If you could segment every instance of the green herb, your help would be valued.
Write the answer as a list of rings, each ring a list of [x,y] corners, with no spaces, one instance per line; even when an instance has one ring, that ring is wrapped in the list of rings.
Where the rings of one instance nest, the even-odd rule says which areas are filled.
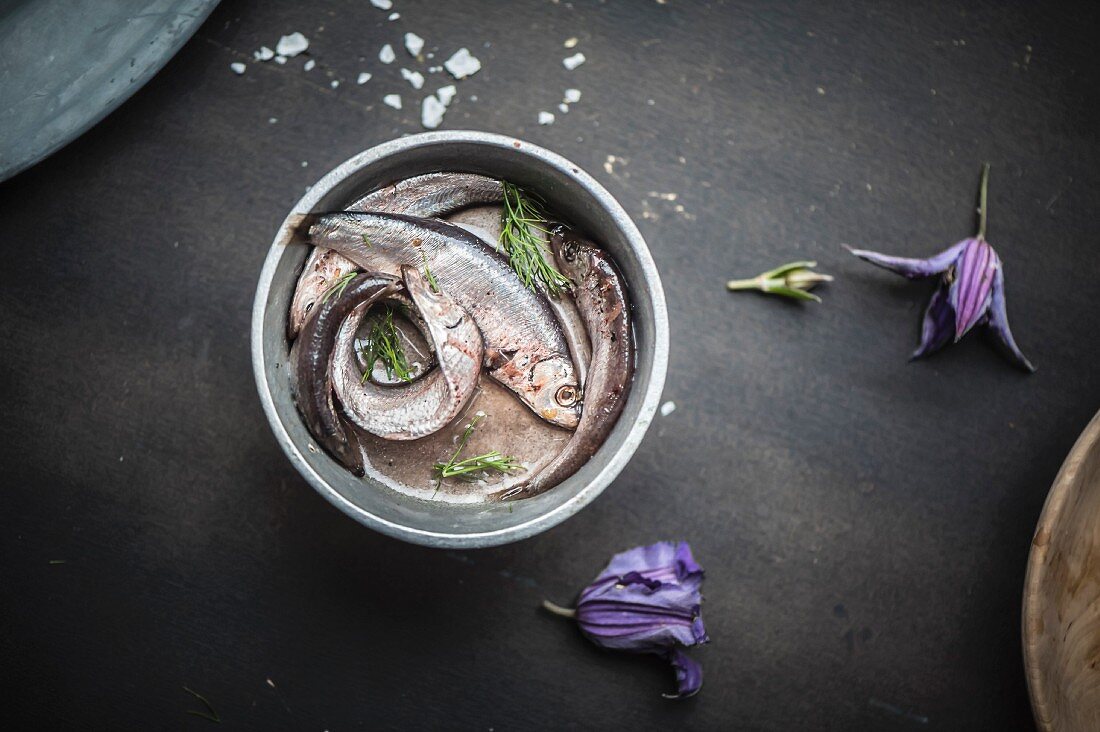
[[[455,451],[446,463],[436,463],[433,468],[437,475],[437,492],[443,479],[450,477],[464,477],[472,473],[490,470],[494,470],[504,473],[524,469],[513,457],[503,455],[498,451],[494,450],[484,454],[459,460],[461,454],[482,416],[478,413],[466,427]]]
[[[205,697],[185,686],[184,685],[183,690],[190,694],[203,704],[206,708],[206,712],[195,710],[187,710],[187,713],[216,723],[220,723],[220,718],[210,703]]]
[[[359,273],[354,271],[348,273],[337,279],[331,287],[326,291],[322,297],[322,303],[326,303],[333,296],[339,298],[350,283],[353,278]]]
[[[502,230],[499,241],[500,246],[508,254],[511,265],[526,288],[534,290],[536,280],[542,283],[549,294],[556,295],[572,286],[571,281],[547,262],[540,233],[547,234],[545,209],[542,201],[535,196],[524,192],[517,186],[503,182],[504,210],[502,216]]]
[[[400,335],[393,321],[393,309],[387,305],[384,316],[375,321],[361,351],[364,357],[367,367],[362,376],[361,383],[365,383],[370,376],[376,361],[381,360],[389,378],[397,377],[407,382],[412,381],[412,375],[403,349],[400,342]]]
[[[372,244],[369,238],[366,234],[362,234],[362,240],[365,246],[370,247],[372,247]]]

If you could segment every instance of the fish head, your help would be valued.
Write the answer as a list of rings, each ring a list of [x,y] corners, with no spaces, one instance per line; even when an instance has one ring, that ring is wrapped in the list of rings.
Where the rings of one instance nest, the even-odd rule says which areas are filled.
[[[589,254],[596,249],[577,237],[565,227],[560,226],[551,231],[550,246],[555,258],[558,269],[576,285],[580,284],[590,269],[590,259]]]
[[[440,344],[447,342],[451,331],[457,327],[466,315],[464,310],[454,302],[452,298],[442,291],[435,291],[422,273],[413,267],[405,266],[400,269],[409,296],[423,319],[434,342]]]
[[[571,360],[556,356],[538,361],[531,370],[528,398],[535,412],[547,421],[568,429],[575,429],[579,422],[581,411],[581,392]]]

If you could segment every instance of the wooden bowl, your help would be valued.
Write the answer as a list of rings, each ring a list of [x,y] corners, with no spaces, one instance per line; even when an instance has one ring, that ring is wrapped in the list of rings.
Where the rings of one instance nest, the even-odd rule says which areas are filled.
[[[1025,667],[1033,710],[1039,729],[1061,732],[1095,732],[1100,729],[1100,412],[1086,427],[1067,457],[1050,490],[1035,533],[1027,569],[1023,607],[1023,640]]]

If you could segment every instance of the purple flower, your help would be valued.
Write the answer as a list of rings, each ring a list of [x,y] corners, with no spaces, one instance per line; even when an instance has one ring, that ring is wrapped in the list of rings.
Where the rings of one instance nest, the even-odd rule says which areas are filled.
[[[687,542],[661,542],[648,546],[638,547],[614,556],[606,568],[580,593],[575,610],[563,608],[546,601],[544,607],[557,614],[576,619],[582,632],[594,643],[605,648],[631,652],[657,654],[670,661],[677,676],[678,693],[670,698],[683,698],[695,694],[702,685],[702,667],[680,650],[678,646],[695,646],[709,641],[700,613],[702,599],[700,590],[704,575],[703,569],[696,563]]]
[[[923,320],[921,344],[912,355],[913,360],[931,354],[950,342],[957,342],[976,325],[987,325],[1010,360],[1019,367],[1030,372],[1036,370],[1018,347],[1012,335],[1007,318],[1002,262],[992,246],[985,240],[989,165],[984,164],[981,179],[979,231],[976,237],[962,240],[953,246],[927,259],[915,259],[889,256],[866,250],[850,250],[853,255],[911,279],[942,275],[941,284],[931,298]]]

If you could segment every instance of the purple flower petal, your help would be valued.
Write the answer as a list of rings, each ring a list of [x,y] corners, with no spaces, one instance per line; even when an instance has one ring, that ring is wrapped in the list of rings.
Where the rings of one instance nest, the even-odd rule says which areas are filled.
[[[682,699],[695,695],[700,689],[702,685],[702,668],[700,664],[679,649],[674,649],[666,655],[672,665],[676,675],[678,691],[677,695],[665,695],[667,698]]]
[[[947,285],[941,283],[930,300],[924,316],[922,327],[922,338],[920,346],[911,356],[911,361],[928,355],[940,349],[951,340],[955,332],[955,313],[949,302]]]
[[[629,572],[637,572],[653,579],[681,581],[690,574],[703,574],[703,569],[695,562],[688,542],[661,542],[628,550],[615,555],[596,579],[600,580],[610,577],[620,577]]]
[[[982,238],[966,240],[967,244],[955,264],[954,277],[949,290],[949,300],[955,313],[955,331],[954,338],[956,342],[972,328],[988,310],[995,273],[1000,269],[1000,260],[991,246]]]
[[[1002,267],[998,267],[994,277],[988,314],[990,331],[995,335],[1006,354],[1015,365],[1029,372],[1035,372],[1035,368],[1019,349],[1013,337],[1008,323],[1004,290],[1004,279]]]
[[[871,263],[912,279],[928,277],[938,274],[948,269],[952,265],[969,242],[974,240],[968,239],[959,242],[951,247],[927,259],[916,259],[890,256],[867,250],[855,249],[849,250],[852,254]]]

